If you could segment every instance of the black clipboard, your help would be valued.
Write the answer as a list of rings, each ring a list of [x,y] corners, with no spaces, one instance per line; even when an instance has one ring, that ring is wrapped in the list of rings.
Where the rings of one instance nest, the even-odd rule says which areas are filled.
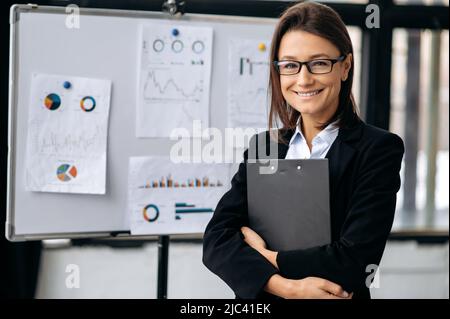
[[[302,249],[329,244],[331,239],[329,192],[329,178],[328,159],[280,159],[268,161],[264,163],[260,161],[247,162],[247,187],[249,226],[265,240],[269,249],[279,251]]]

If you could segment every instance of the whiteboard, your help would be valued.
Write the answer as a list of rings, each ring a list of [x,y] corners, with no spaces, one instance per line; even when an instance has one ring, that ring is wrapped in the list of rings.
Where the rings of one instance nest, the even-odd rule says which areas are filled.
[[[70,29],[65,26],[66,14],[64,7],[25,5],[16,5],[11,8],[10,27],[9,137],[6,235],[9,240],[16,241],[58,238],[86,238],[116,235],[129,237],[129,226],[127,222],[127,189],[129,157],[136,156],[169,155],[170,147],[176,142],[166,138],[136,139],[135,130],[136,119],[137,55],[140,25],[150,21],[173,21],[183,25],[212,27],[214,32],[209,118],[209,126],[223,130],[227,124],[227,98],[228,40],[235,37],[270,41],[277,19],[186,14],[181,17],[173,17],[161,12],[148,12],[81,8],[80,29]],[[34,192],[25,191],[24,173],[27,136],[27,126],[31,77],[33,73],[42,73],[108,79],[112,82],[107,148],[106,195],[89,195]]]

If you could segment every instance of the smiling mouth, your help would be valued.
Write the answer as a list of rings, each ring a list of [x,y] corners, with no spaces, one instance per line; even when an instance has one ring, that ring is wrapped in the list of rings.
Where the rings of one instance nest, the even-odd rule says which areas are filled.
[[[325,89],[321,89],[317,90],[311,91],[300,92],[296,92],[297,95],[301,97],[311,97],[317,95],[323,91]]]

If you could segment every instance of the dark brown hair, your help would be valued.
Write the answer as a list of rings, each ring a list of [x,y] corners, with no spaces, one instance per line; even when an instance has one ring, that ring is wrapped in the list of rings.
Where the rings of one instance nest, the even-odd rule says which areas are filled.
[[[326,39],[335,45],[342,55],[354,54],[351,40],[345,25],[338,14],[328,6],[314,2],[309,1],[297,3],[286,9],[282,14],[275,29],[271,44],[270,61],[270,71],[269,90],[271,93],[271,103],[269,119],[269,129],[273,128],[274,123],[280,120],[282,124],[282,129],[294,129],[297,123],[300,113],[292,107],[287,104],[282,94],[280,82],[280,76],[273,62],[278,60],[278,53],[281,40],[285,33],[298,30],[308,32]],[[357,108],[352,92],[354,62],[352,57],[348,78],[342,84],[339,96],[339,105],[334,115],[325,123],[321,126],[321,130],[329,124],[337,120],[338,127],[350,127],[354,122],[359,120]],[[287,142],[282,139],[281,133],[278,141]]]

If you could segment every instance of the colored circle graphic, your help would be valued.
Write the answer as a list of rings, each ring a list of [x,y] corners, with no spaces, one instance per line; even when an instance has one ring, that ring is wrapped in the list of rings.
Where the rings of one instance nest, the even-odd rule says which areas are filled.
[[[86,112],[90,112],[94,110],[96,106],[96,102],[94,98],[90,96],[86,96],[80,100],[80,107]]]
[[[198,41],[195,41],[192,45],[192,49],[195,53],[199,53],[198,54],[203,52],[205,48],[204,42],[196,40]]]
[[[153,222],[157,220],[159,216],[159,210],[157,206],[153,204],[148,204],[150,205],[145,206],[143,210],[143,216],[145,220],[149,222]]]
[[[55,94],[56,93],[52,93],[48,95],[47,95],[44,101],[44,105],[45,105],[47,109],[52,110],[56,110],[60,107],[61,103],[61,99],[60,99],[59,95]]]
[[[153,50],[156,52],[161,52],[164,48],[164,42],[162,40],[158,39],[156,39],[153,43]]]
[[[178,53],[182,51],[184,47],[183,41],[182,43],[180,40],[176,40],[172,42],[172,50],[176,53]]]
[[[57,169],[57,177],[60,181],[67,182],[77,177],[77,170],[75,166],[68,164],[61,164]]]

